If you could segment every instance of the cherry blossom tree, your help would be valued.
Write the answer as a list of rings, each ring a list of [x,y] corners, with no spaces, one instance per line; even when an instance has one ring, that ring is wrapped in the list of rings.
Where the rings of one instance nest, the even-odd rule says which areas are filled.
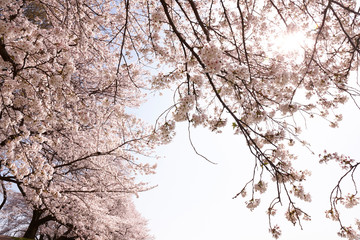
[[[30,208],[20,193],[13,192],[3,210],[4,213],[2,217],[1,224],[2,228],[0,233],[8,235],[24,235],[25,232],[29,232],[29,222],[34,224],[39,224],[38,235],[38,239],[77,239],[79,236],[88,238],[111,239],[151,239],[147,232],[146,227],[147,221],[143,219],[135,209],[131,198],[126,194],[113,194],[101,193],[93,194],[79,193],[74,197],[70,196],[67,200],[60,203],[58,199],[54,199],[47,204],[56,204],[50,209],[55,209],[58,213],[64,215],[63,220],[66,224],[61,223],[48,213],[40,214],[38,209],[35,211]],[[34,216],[38,217],[36,222]],[[72,230],[76,228],[76,232]],[[95,237],[91,236],[92,233]]]
[[[176,122],[188,121],[189,128],[201,126],[218,133],[229,124],[235,134],[242,135],[256,160],[252,177],[236,196],[247,197],[246,206],[253,211],[260,203],[260,196],[272,183],[278,191],[268,209],[269,229],[274,238],[279,238],[282,230],[271,222],[279,205],[287,206],[285,218],[295,225],[311,218],[295,201],[295,197],[310,203],[312,197],[304,188],[302,182],[310,175],[310,171],[297,169],[292,165],[296,157],[291,151],[291,146],[298,143],[308,146],[307,142],[300,138],[301,125],[297,119],[318,117],[327,120],[330,127],[337,127],[342,118],[335,110],[349,99],[355,101],[360,92],[356,83],[349,82],[349,74],[358,68],[360,48],[359,8],[355,0],[261,1],[221,0],[202,1],[190,0],[45,0],[7,0],[0,4],[1,124],[0,130],[2,201],[1,207],[5,206],[10,183],[15,184],[33,213],[25,236],[57,237],[94,239],[130,233],[138,221],[144,225],[135,213],[127,196],[148,189],[144,183],[137,183],[133,176],[137,173],[153,173],[153,166],[137,162],[136,155],[149,155],[156,143],[168,143],[174,134]],[[359,238],[359,231],[342,223],[337,204],[352,207],[359,203],[356,181],[353,181],[356,192],[345,195],[341,192],[342,179],[349,177],[353,180],[359,163],[338,153],[326,153],[320,157],[321,162],[336,161],[346,171],[330,194],[331,206],[326,216],[340,223],[339,235],[351,239]],[[128,108],[138,106],[143,96],[141,90],[150,87],[155,91],[174,88],[174,104],[160,116],[154,130],[148,128],[137,118],[127,113]],[[114,228],[105,224],[110,218],[115,222],[129,218],[131,228],[123,227],[114,235]],[[134,234],[133,239],[142,239],[143,233]],[[116,206],[126,206],[119,213]]]
[[[7,192],[7,198],[6,205],[3,206],[2,211],[2,215],[0,223],[1,228],[0,233],[2,235],[8,235],[12,236],[17,235],[24,233],[30,221],[31,217],[31,210],[24,200],[20,193],[14,193],[9,190]]]
[[[19,231],[14,233],[28,238],[55,239],[149,239],[146,227],[146,222],[135,210],[131,197],[150,188],[146,184],[135,179],[135,174],[150,174],[154,172],[155,165],[139,162],[138,156],[150,156],[155,143],[164,139],[154,133],[137,118],[126,113],[127,108],[138,106],[141,101],[141,89],[147,84],[140,75],[145,73],[135,64],[129,51],[141,43],[141,35],[137,35],[135,26],[137,18],[128,16],[128,2],[96,1],[0,1],[0,66],[1,107],[0,146],[1,150],[0,165],[0,175],[3,215],[11,216],[18,214],[16,218],[5,220],[13,222],[7,226],[18,225]],[[15,187],[19,190],[15,193],[11,190]],[[124,27],[124,34],[119,34]]]

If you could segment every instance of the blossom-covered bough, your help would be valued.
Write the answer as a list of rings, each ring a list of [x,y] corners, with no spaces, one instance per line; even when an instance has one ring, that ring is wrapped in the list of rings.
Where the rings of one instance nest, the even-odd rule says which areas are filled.
[[[260,196],[272,183],[278,191],[268,210],[270,233],[278,239],[282,230],[270,220],[280,204],[286,206],[286,219],[301,226],[301,220],[309,220],[310,216],[295,203],[295,197],[308,202],[312,199],[301,184],[311,172],[292,167],[296,156],[291,153],[291,146],[298,142],[308,146],[299,136],[301,129],[298,119],[320,117],[329,122],[330,127],[336,127],[343,117],[333,111],[349,99],[356,101],[359,91],[356,84],[349,82],[350,72],[358,68],[360,48],[359,8],[354,0],[263,1],[219,0],[201,1],[187,0],[6,0],[0,3],[0,85],[1,89],[0,136],[0,177],[3,200],[0,207],[12,211],[6,201],[20,204],[21,198],[29,207],[19,219],[32,218],[24,236],[46,239],[147,239],[145,222],[134,210],[129,194],[149,189],[144,183],[137,183],[133,176],[137,173],[153,173],[153,167],[136,161],[137,155],[149,155],[156,144],[169,142],[174,134],[175,122],[187,121],[190,127],[203,126],[217,133],[230,124],[236,134],[242,135],[256,160],[252,177],[236,196],[248,197],[246,204],[251,211],[260,204]],[[140,120],[126,112],[127,108],[138,106],[143,96],[141,90],[150,87],[156,91],[174,87],[174,104],[159,118],[155,131],[146,127]],[[357,185],[354,180],[355,192],[345,196],[341,192],[342,179],[356,175],[357,163],[339,155],[326,153],[321,159],[325,162],[334,159],[344,165],[346,172],[330,195],[331,209],[326,214],[341,224],[339,235],[351,239],[358,239],[359,231],[343,225],[337,207],[339,201],[349,208],[358,203]],[[19,192],[11,191],[14,184]]]
[[[235,133],[243,135],[251,152],[256,159],[252,178],[236,196],[247,196],[246,192],[250,190],[250,198],[246,203],[248,208],[252,210],[260,204],[259,194],[265,192],[268,186],[267,179],[272,179],[277,189],[277,195],[270,205],[268,210],[270,230],[274,238],[278,238],[281,232],[279,226],[272,224],[271,218],[276,212],[277,204],[287,204],[286,218],[294,224],[301,223],[301,219],[310,221],[310,216],[295,204],[294,197],[310,202],[312,197],[304,189],[301,183],[310,175],[309,171],[295,169],[291,164],[296,158],[289,150],[297,141],[308,147],[306,142],[298,137],[302,126],[296,121],[300,118],[322,117],[329,122],[330,127],[337,127],[342,118],[341,114],[336,114],[334,110],[350,98],[354,100],[360,93],[356,84],[349,81],[350,72],[358,67],[360,35],[359,8],[354,1],[273,1],[230,1],[224,0],[200,1],[161,0],[151,1],[156,9],[149,20],[153,35],[166,36],[160,41],[153,41],[161,60],[171,68],[168,74],[161,73],[153,81],[153,88],[165,88],[172,85],[176,86],[174,107],[170,110],[174,121],[187,121],[193,127],[200,125],[208,128],[212,131],[219,132],[229,121]],[[335,205],[340,198],[350,207],[357,204],[358,192],[343,198],[338,190],[331,194],[332,203],[331,210],[336,211]],[[340,224],[340,236],[356,239],[360,234],[351,228],[343,226],[339,217],[336,217]],[[349,172],[354,173],[357,165],[351,165]],[[301,36],[300,40],[291,36]]]

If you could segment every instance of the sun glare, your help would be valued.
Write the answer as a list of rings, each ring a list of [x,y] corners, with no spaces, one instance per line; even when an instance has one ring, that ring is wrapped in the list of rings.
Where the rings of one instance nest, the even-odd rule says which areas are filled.
[[[280,55],[291,58],[298,63],[302,62],[304,59],[305,50],[306,46],[310,46],[311,40],[307,38],[305,33],[301,31],[294,31],[292,32],[284,32],[276,36],[269,40],[269,45],[268,57],[274,57]]]
[[[301,52],[302,48],[304,45],[306,41],[306,38],[303,33],[299,32],[296,32],[292,33],[288,33],[281,36],[276,39],[277,40],[277,44],[278,51],[285,53],[291,53],[295,52],[296,53]]]

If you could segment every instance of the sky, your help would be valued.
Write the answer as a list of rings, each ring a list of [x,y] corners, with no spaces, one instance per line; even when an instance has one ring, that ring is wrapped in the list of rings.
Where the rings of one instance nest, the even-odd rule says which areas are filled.
[[[197,128],[192,131],[192,140],[198,151],[217,164],[213,165],[197,155],[189,143],[186,123],[177,123],[176,136],[170,144],[158,148],[156,154],[163,157],[155,161],[158,166],[156,174],[145,178],[152,185],[159,185],[155,188],[140,194],[135,202],[140,213],[148,220],[151,233],[157,240],[236,240],[240,239],[255,240],[259,239],[266,240],[272,238],[268,231],[268,218],[265,212],[276,193],[274,186],[269,186],[269,190],[261,196],[261,205],[252,212],[246,208],[245,201],[250,199],[241,197],[232,199],[252,177],[254,158],[249,152],[242,136],[233,136],[231,125],[227,126],[222,134],[215,134],[205,129]],[[274,218],[272,223],[280,225],[282,229],[282,235],[280,239],[292,240],[309,239],[322,239],[333,240],[342,239],[336,234],[339,229],[338,223],[325,218],[325,210],[329,209],[329,194],[343,173],[336,164],[320,165],[318,156],[325,148],[330,152],[338,151],[359,160],[360,126],[358,122],[360,118],[360,110],[355,108],[354,103],[350,102],[340,109],[344,117],[338,129],[331,129],[328,123],[323,120],[306,121],[307,128],[303,130],[302,137],[311,144],[311,150],[317,154],[313,154],[306,148],[295,145],[293,150],[299,157],[294,164],[302,169],[308,169],[312,171],[312,175],[304,185],[305,189],[311,193],[313,201],[309,204],[295,198],[295,203],[311,216],[312,222],[302,222],[303,230],[298,225],[294,226],[284,218],[284,211],[287,207],[286,202],[279,210],[278,216]],[[150,122],[154,122],[157,116],[172,103],[166,101],[171,98],[168,93],[161,97],[153,97],[139,109],[139,116]],[[360,208],[345,212],[345,225],[353,223],[351,216],[360,212]]]

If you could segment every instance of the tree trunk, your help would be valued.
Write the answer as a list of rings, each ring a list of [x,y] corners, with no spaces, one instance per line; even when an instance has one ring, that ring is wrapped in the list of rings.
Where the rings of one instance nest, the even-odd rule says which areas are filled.
[[[34,239],[35,239],[36,234],[40,225],[40,224],[39,220],[42,213],[42,211],[40,210],[33,210],[33,214],[32,219],[23,237],[25,238]]]

